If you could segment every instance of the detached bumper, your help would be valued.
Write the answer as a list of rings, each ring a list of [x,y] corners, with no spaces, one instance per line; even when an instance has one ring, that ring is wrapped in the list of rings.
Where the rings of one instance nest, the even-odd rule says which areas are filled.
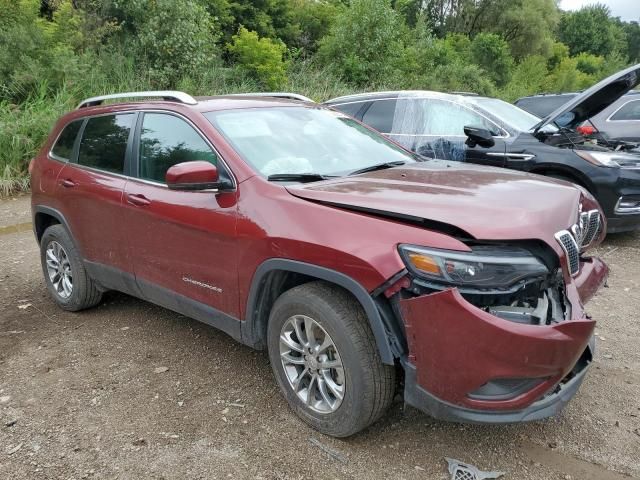
[[[525,325],[498,318],[468,303],[456,289],[400,300],[400,309],[406,332],[409,354],[403,361],[405,372],[405,402],[438,418],[464,422],[507,423],[540,419],[557,414],[575,393],[583,380],[591,355],[589,344],[596,323],[588,318],[564,321],[551,325]]]

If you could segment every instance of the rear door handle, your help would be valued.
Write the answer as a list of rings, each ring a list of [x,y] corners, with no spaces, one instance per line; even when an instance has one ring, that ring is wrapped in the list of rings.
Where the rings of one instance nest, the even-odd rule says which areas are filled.
[[[127,194],[127,199],[128,203],[129,203],[136,206],[146,206],[150,205],[151,201],[141,194]]]
[[[70,179],[65,179],[60,182],[60,185],[66,188],[72,188],[76,186],[77,184],[73,181]]]

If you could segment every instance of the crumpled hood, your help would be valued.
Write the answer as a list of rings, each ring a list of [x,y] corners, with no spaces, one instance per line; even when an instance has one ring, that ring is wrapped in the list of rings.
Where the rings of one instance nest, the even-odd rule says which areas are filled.
[[[287,190],[294,196],[335,206],[405,219],[430,221],[451,225],[477,239],[492,240],[540,239],[557,248],[554,234],[573,225],[577,220],[582,193],[578,188],[559,181],[549,180],[539,176],[497,168],[483,167],[464,163],[430,160],[424,162],[353,176],[306,184],[288,185]]]
[[[614,74],[572,98],[567,102],[551,113],[535,126],[534,131],[538,131],[548,124],[555,123],[561,127],[575,128],[583,122],[596,115],[606,108],[640,83],[640,63]]]

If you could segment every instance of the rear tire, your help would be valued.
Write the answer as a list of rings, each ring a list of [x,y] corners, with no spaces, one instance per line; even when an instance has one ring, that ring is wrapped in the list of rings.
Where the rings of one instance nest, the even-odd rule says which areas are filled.
[[[395,367],[382,363],[373,334],[361,305],[343,289],[323,282],[312,282],[293,288],[281,295],[275,303],[270,315],[267,338],[270,361],[277,381],[292,410],[304,421],[322,433],[336,437],[346,437],[354,434],[370,425],[380,418],[392,402],[395,389]],[[293,390],[296,380],[304,370],[311,372],[297,382],[298,390]],[[312,332],[310,341],[307,330]],[[314,344],[315,339],[315,348],[305,346]],[[287,341],[283,343],[283,334]],[[323,368],[330,365],[335,368]]]
[[[102,297],[102,293],[97,287],[86,271],[82,260],[67,230],[62,225],[58,224],[48,227],[43,235],[40,243],[41,255],[41,260],[45,281],[50,294],[56,303],[63,309],[69,311],[77,311],[89,308],[98,304]]]

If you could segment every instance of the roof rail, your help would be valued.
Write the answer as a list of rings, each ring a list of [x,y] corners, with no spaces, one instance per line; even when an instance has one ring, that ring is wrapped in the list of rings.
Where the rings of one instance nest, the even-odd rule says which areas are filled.
[[[231,94],[228,96],[248,96],[269,97],[289,99],[315,103],[313,100],[305,96],[299,94],[286,92],[258,92],[254,93],[241,93]]]
[[[134,92],[120,93],[100,96],[89,98],[84,100],[78,105],[77,109],[100,105],[107,100],[123,99],[128,98],[161,98],[165,100],[191,105],[195,105],[198,103],[192,96],[180,91],[145,91],[143,92]]]

